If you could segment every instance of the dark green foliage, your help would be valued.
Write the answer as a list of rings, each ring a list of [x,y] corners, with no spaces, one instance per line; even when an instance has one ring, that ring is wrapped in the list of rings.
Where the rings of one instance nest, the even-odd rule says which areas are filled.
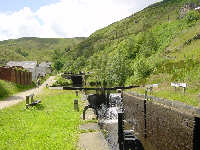
[[[189,11],[185,17],[186,22],[189,24],[189,23],[193,23],[199,20],[200,18],[200,13],[198,11],[192,10],[193,11]]]
[[[16,52],[17,53],[23,56],[23,57],[27,57],[28,55],[28,53],[22,50],[20,49],[22,48],[18,48],[15,50]]]
[[[61,60],[56,60],[53,65],[54,69],[57,69],[55,70],[59,71],[63,68],[64,64]]]

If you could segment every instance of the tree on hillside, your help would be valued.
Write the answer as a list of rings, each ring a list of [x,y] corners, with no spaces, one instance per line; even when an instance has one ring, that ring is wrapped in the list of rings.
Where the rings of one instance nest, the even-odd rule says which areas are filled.
[[[63,68],[64,64],[64,52],[63,52],[59,50],[54,50],[53,57],[52,56],[53,60],[54,63],[53,64],[55,70],[59,71]]]

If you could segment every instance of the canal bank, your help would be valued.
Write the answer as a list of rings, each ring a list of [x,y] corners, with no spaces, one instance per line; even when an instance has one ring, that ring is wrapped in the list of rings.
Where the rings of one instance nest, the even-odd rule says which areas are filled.
[[[200,146],[200,118],[199,120],[200,113],[199,109],[185,104],[180,102],[162,99],[150,96],[146,102],[144,96],[145,95],[140,95],[136,93],[130,92],[125,93],[123,98],[125,118],[130,129],[134,130],[134,132],[146,146],[145,142],[150,143],[157,150],[199,150]]]
[[[78,149],[81,150],[109,150],[109,148],[106,140],[105,139],[104,135],[101,130],[99,126],[97,121],[96,120],[96,115],[95,115],[93,110],[92,109],[88,109],[88,111],[86,111],[84,124],[80,125],[80,132],[81,132],[78,144]],[[81,114],[81,119],[83,119],[82,116]],[[86,101],[85,106],[87,103]],[[86,97],[84,96],[83,96],[84,98]]]
[[[79,146],[81,148],[90,150],[91,149],[98,149],[100,148],[112,150],[119,150],[119,139],[122,139],[122,142],[132,150],[144,150],[144,148],[144,147],[139,140],[135,135],[134,131],[131,131],[131,136],[132,138],[127,141],[127,138],[126,140],[129,144],[123,142],[125,142],[123,138],[119,138],[119,134],[124,134],[125,136],[125,133],[121,132],[119,132],[119,117],[118,119],[119,112],[123,112],[124,110],[123,104],[122,95],[121,93],[115,93],[109,93],[109,97],[105,96],[110,100],[103,102],[97,109],[97,110],[93,109],[89,109],[87,110],[85,115],[86,123],[81,126],[80,125],[81,132],[83,132],[80,137]],[[101,101],[101,97],[97,97],[93,94],[88,94],[90,95],[86,96],[89,103],[86,106],[94,104],[92,103],[99,104],[95,102],[97,100]],[[147,140],[144,145],[149,149],[145,149],[146,150],[158,150],[152,148],[151,144],[149,144]],[[98,112],[98,121],[97,119],[98,125],[95,123],[91,124],[92,121],[93,123],[96,116],[95,114],[94,116],[94,112]],[[101,145],[101,146],[97,148],[96,145]],[[130,150],[125,148],[125,149],[122,150]],[[103,138],[102,134],[103,132],[104,136]]]

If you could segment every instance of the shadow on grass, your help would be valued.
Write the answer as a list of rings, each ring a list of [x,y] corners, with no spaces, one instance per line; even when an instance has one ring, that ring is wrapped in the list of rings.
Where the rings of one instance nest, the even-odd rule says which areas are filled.
[[[32,111],[39,110],[37,111],[44,110],[45,106],[44,108],[44,105],[39,103],[40,104],[38,104],[34,106],[30,106],[24,110],[28,110],[31,111],[34,110]]]
[[[37,105],[33,107],[37,110],[44,110],[44,108],[45,108],[43,104],[37,104]]]

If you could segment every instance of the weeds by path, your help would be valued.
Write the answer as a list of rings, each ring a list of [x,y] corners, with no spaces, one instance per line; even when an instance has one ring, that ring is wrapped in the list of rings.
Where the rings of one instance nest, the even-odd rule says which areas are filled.
[[[22,92],[26,90],[28,90],[35,87],[35,85],[26,85],[28,86],[21,85],[14,83],[6,81],[0,80],[0,100],[1,100],[9,96],[11,96],[17,93]]]

